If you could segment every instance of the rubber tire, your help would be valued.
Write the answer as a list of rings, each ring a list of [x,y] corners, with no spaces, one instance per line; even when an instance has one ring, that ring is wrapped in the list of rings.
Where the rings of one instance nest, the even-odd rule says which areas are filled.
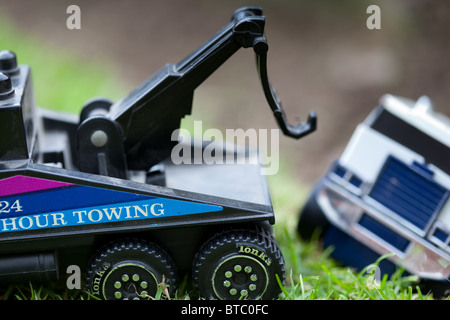
[[[202,246],[194,259],[193,270],[193,280],[198,292],[202,298],[210,299],[229,300],[243,299],[255,300],[259,299],[268,300],[277,298],[282,291],[276,277],[277,274],[284,285],[285,273],[284,260],[280,249],[277,243],[267,231],[260,229],[259,231],[247,230],[236,230],[226,231],[215,236]]]
[[[321,209],[316,199],[321,186],[319,183],[315,188],[304,206],[300,211],[298,223],[297,228],[298,233],[302,239],[307,241],[312,239],[313,235],[317,235],[320,239],[323,236],[330,225],[330,223]]]
[[[96,255],[92,258],[88,266],[86,278],[86,284],[88,291],[96,297],[106,300],[145,300],[155,296],[159,285],[163,283],[168,289],[169,294],[173,293],[176,285],[176,268],[174,263],[169,255],[165,251],[155,244],[147,241],[135,239],[125,239],[112,242],[108,244],[98,251]]]

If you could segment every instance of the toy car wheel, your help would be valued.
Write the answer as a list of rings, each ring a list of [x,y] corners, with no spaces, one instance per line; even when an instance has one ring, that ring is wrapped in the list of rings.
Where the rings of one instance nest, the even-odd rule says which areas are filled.
[[[320,185],[317,185],[308,199],[306,203],[302,209],[301,209],[298,223],[297,230],[300,236],[305,240],[310,240],[313,236],[315,234],[320,237],[324,235],[330,223],[325,216],[316,200],[318,192],[320,189]]]
[[[176,282],[176,273],[175,266],[171,258],[164,250],[152,243],[146,241],[134,240],[123,240],[111,243],[107,245],[102,249],[92,258],[87,271],[87,285],[88,289],[93,295],[102,299],[111,300],[137,300],[148,299],[155,296],[160,285],[163,285],[168,288],[170,295]]]
[[[285,277],[284,260],[277,243],[271,236],[264,232],[244,231],[228,231],[216,236],[202,246],[194,260],[193,275],[194,283],[200,295],[205,298],[212,299],[232,300],[244,298],[253,300],[260,299],[276,299],[281,291],[276,275],[284,282]]]

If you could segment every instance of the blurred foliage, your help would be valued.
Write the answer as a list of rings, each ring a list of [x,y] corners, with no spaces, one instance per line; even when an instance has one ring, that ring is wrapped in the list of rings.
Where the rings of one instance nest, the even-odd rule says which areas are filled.
[[[125,90],[118,85],[118,77],[111,63],[107,61],[86,61],[58,48],[54,48],[40,39],[34,38],[20,32],[13,28],[6,18],[0,16],[0,50],[10,50],[16,53],[18,64],[25,64],[31,67],[32,72],[34,92],[37,106],[69,112],[79,112],[87,100],[100,96],[115,100],[123,96]]]

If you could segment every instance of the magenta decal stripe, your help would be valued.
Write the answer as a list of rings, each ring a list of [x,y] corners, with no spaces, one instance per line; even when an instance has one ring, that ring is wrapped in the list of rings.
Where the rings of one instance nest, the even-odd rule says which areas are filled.
[[[16,176],[0,180],[0,197],[5,196],[36,191],[49,189],[67,186],[73,184],[38,178],[17,175],[19,176]]]

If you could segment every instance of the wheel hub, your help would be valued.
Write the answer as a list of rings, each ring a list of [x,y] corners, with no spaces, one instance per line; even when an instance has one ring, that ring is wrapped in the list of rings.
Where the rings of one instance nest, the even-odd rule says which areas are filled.
[[[103,285],[103,293],[106,299],[136,300],[147,299],[151,296],[155,295],[157,291],[158,285],[156,278],[152,272],[146,268],[140,265],[131,263],[121,264],[114,267],[105,279]]]
[[[240,299],[238,298],[256,299],[260,298],[266,290],[268,285],[268,277],[266,268],[261,262],[252,257],[243,255],[239,255],[224,259],[221,263],[220,262],[214,272],[212,280],[214,291],[218,298],[223,299]]]

